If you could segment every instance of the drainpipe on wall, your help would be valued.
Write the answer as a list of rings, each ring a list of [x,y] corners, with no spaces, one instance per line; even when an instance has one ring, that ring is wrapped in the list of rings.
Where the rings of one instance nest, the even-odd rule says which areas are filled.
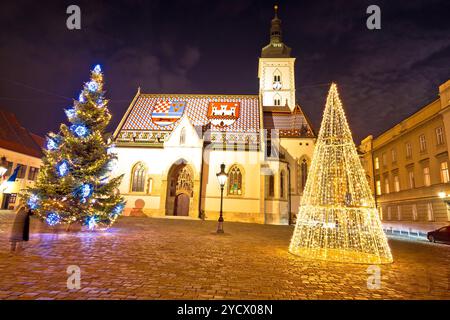
[[[378,207],[377,202],[377,193],[376,184],[375,173],[375,169],[373,155],[373,138],[371,141],[371,145],[370,156],[372,167],[373,180],[374,194],[374,199],[376,208]]]
[[[291,213],[291,176],[289,162],[287,166],[288,176],[288,214],[289,216],[288,223],[290,226],[292,222]]]

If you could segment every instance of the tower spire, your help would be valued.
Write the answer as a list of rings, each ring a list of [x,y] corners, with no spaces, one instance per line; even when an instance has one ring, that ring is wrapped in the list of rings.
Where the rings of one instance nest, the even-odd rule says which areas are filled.
[[[290,57],[290,53],[291,49],[284,44],[282,40],[282,35],[281,20],[278,16],[278,12],[279,6],[274,4],[274,16],[271,21],[270,34],[270,44],[263,48],[261,57]]]
[[[278,5],[274,5],[274,17],[271,22],[270,35],[270,43],[282,43],[282,38],[281,21],[278,17]]]

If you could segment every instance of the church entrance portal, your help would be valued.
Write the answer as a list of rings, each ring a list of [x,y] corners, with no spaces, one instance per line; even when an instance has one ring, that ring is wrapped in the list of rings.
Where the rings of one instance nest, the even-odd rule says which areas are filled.
[[[166,215],[177,216],[189,216],[190,201],[193,195],[193,189],[194,185],[193,180],[193,172],[190,166],[184,162],[173,164],[169,171],[167,188],[166,207]]]

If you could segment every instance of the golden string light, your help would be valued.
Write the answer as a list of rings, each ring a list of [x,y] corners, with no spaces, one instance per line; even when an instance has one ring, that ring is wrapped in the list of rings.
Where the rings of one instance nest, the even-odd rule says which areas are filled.
[[[380,218],[363,168],[357,153],[343,108],[338,93],[336,84],[333,83],[329,91],[319,134],[305,188],[299,209],[295,228],[289,249],[291,253],[302,257],[340,262],[377,264],[389,263],[393,261],[386,237],[382,229]]]

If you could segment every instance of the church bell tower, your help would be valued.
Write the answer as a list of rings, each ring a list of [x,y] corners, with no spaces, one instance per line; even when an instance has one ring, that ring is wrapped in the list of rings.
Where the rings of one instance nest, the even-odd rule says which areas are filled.
[[[274,11],[275,9],[274,17],[271,22],[270,35],[270,43],[262,49],[259,60],[258,75],[260,86],[259,92],[263,108],[266,107],[287,107],[292,111],[296,105],[295,94],[295,79],[294,68],[295,58],[291,58],[291,48],[284,44],[282,38],[281,20],[278,17],[278,6],[275,4]]]

